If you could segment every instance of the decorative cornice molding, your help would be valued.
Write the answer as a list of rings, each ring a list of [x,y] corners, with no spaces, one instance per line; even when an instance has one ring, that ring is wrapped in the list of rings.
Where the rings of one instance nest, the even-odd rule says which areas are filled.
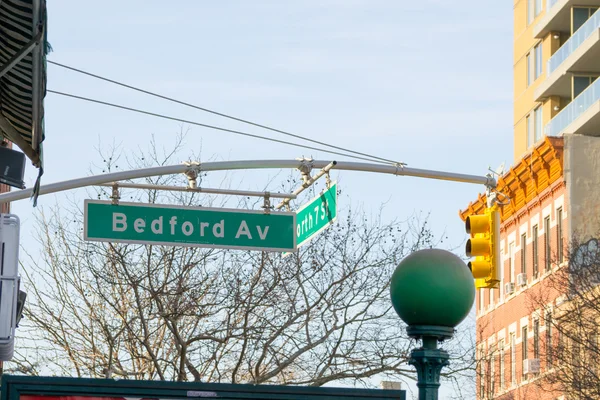
[[[510,198],[510,205],[501,207],[501,216],[502,222],[507,222],[514,217],[519,221],[523,212],[527,213],[531,208],[539,205],[564,185],[563,172],[563,158],[564,142],[563,138],[545,137],[545,139],[529,152],[522,157],[511,169],[498,179],[497,190]],[[478,199],[468,204],[466,209],[459,211],[459,216],[464,220],[471,214],[482,214],[487,204],[486,194],[479,194]]]

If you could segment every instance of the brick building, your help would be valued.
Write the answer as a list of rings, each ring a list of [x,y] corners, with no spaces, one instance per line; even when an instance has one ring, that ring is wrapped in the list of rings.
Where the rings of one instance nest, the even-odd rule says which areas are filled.
[[[567,399],[568,395],[551,386],[541,384],[544,378],[559,372],[551,351],[561,339],[551,323],[564,307],[565,292],[550,283],[552,276],[567,265],[567,253],[572,239],[584,241],[598,236],[600,229],[600,78],[600,12],[600,0],[513,0],[514,18],[514,165],[499,180],[498,190],[509,199],[501,208],[501,264],[499,289],[478,289],[476,300],[477,324],[477,350],[480,361],[477,385],[477,399]],[[486,203],[485,195],[481,195],[459,214],[463,219],[472,214],[482,214]]]
[[[499,179],[499,190],[510,197],[510,203],[501,207],[501,241],[500,245],[502,268],[500,272],[501,285],[498,289],[479,289],[476,298],[477,326],[477,349],[480,362],[478,378],[478,399],[499,398],[510,393],[516,398],[530,398],[534,395],[539,399],[556,399],[555,394],[539,393],[538,386],[533,384],[542,371],[548,371],[552,367],[542,355],[544,346],[556,339],[547,321],[552,317],[553,304],[560,295],[546,292],[551,289],[545,286],[545,278],[566,261],[564,250],[569,218],[567,187],[563,174],[564,142],[563,138],[545,138],[526,156]],[[469,214],[482,214],[486,204],[486,197],[482,195],[460,214],[465,219]],[[549,305],[542,309],[533,299],[537,299],[540,291],[549,297]]]

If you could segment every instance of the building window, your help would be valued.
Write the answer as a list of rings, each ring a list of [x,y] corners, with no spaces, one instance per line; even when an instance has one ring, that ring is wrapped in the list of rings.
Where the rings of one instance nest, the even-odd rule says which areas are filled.
[[[533,346],[534,356],[535,360],[540,358],[539,337],[539,320],[535,319],[533,324],[533,328],[534,332],[533,331],[534,336],[533,341],[534,339]]]
[[[535,16],[537,16],[541,13],[542,9],[542,0],[535,0],[534,10],[535,14]]]
[[[532,245],[533,249],[533,275],[534,279],[538,277],[538,227],[539,226],[535,225],[532,230],[532,237],[533,243]]]
[[[529,115],[528,114],[526,118],[527,140],[527,148],[530,148],[535,143],[534,138],[534,124],[533,117]]]
[[[527,338],[528,330],[527,326],[523,326],[525,327],[522,327],[522,360],[524,365],[524,361],[527,360],[528,354],[528,343]],[[525,375],[524,372],[523,375]]]
[[[511,384],[512,386],[516,386],[516,341],[515,334],[513,331],[510,335],[510,358],[511,368],[510,372],[511,376]]]
[[[557,222],[557,260],[559,264],[563,263],[564,259],[563,228],[563,212],[562,207],[557,209],[557,216],[556,214]]]
[[[534,61],[535,65],[534,76],[534,80],[538,79],[538,78],[542,75],[543,67],[542,44],[540,43],[534,47]]]
[[[526,233],[525,233],[521,235],[521,272],[522,274],[526,274],[527,249],[526,244]]]
[[[546,339],[546,359],[547,369],[551,368],[553,360],[552,355],[553,350],[552,345],[552,315],[550,311],[547,311],[545,317]]]
[[[535,17],[534,2],[537,0],[527,0],[527,23],[528,25],[532,23]]]
[[[542,137],[543,122],[542,113],[542,107],[540,106],[534,110],[535,127],[534,128],[534,138],[535,142],[538,142]]]
[[[572,11],[572,15],[571,34],[575,33],[598,9],[598,7],[573,7]]]
[[[493,398],[493,396],[495,393],[495,378],[496,380],[495,371],[495,364],[496,358],[495,356],[493,346],[490,351],[489,361],[490,365],[490,375],[489,385],[490,383],[489,392],[489,398]]]
[[[597,77],[583,76],[574,76],[572,79],[572,99],[574,99],[580,95],[583,92],[595,81]]]
[[[545,271],[551,271],[551,247],[550,224],[550,218],[549,216],[544,219],[544,231],[545,261]]]
[[[484,398],[485,397],[485,393],[486,383],[485,376],[487,375],[485,369],[485,357],[484,352],[485,351],[481,350],[480,355],[480,362],[481,360],[480,367],[480,398]]]
[[[529,87],[533,82],[534,64],[533,55],[529,52],[526,57],[527,71],[527,87]]]
[[[593,376],[597,376],[596,374],[597,369],[595,356],[598,354],[598,334],[595,330],[590,332],[587,353],[588,368],[592,372]]]
[[[481,289],[477,289],[479,290],[479,311],[482,312],[485,310],[484,297],[485,292]]]
[[[500,377],[499,388],[501,391],[504,390],[505,386],[505,357],[504,340],[499,341],[499,373]]]
[[[510,282],[515,282],[515,272],[513,256],[514,256],[514,242],[509,243],[509,266]]]

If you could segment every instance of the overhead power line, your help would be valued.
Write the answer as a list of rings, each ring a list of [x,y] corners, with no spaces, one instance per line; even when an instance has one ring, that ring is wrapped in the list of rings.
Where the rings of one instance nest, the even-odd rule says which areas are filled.
[[[221,127],[197,122],[161,114],[134,108],[90,98],[85,97],[63,92],[48,89],[47,92],[50,93],[107,106],[156,117],[202,127],[220,131],[263,140],[297,147],[301,148],[314,150],[356,159],[359,159],[372,162],[373,159],[354,155],[306,145],[277,139],[267,137],[236,130]]]
[[[407,165],[405,163],[401,163],[393,160],[376,156],[366,153],[356,151],[313,139],[281,130],[248,120],[226,114],[179,100],[127,84],[73,67],[53,61],[49,60],[47,62],[54,65],[98,79],[146,94],[192,108],[226,118],[232,120],[275,132],[302,140],[350,153],[366,157],[371,161],[375,160],[383,163]],[[329,152],[333,154],[340,154],[333,152]]]

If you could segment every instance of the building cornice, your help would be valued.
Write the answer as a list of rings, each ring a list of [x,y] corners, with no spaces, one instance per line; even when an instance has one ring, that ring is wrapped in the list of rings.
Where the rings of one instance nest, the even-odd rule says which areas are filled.
[[[563,138],[553,137],[547,137],[535,146],[531,151],[523,156],[511,169],[498,179],[497,190],[506,196],[509,202],[501,207],[501,222],[507,222],[513,218],[518,219],[532,207],[539,204],[550,196],[564,184],[563,173],[563,155],[564,143]],[[487,196],[481,192],[476,200],[470,203],[466,209],[459,211],[459,216],[464,220],[471,214],[483,214],[487,203]]]

